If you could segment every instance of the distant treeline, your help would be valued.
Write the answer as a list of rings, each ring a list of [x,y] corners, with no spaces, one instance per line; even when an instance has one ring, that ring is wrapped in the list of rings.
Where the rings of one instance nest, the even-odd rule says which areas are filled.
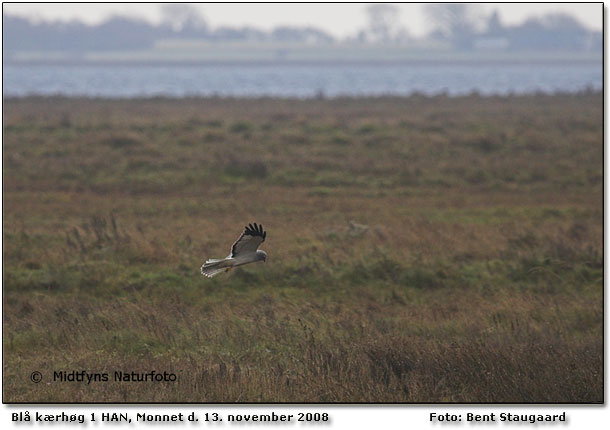
[[[520,25],[510,26],[503,26],[496,11],[488,19],[485,31],[481,33],[467,32],[460,34],[452,41],[457,48],[468,49],[478,48],[491,49],[503,49],[511,51],[535,51],[539,50],[552,51],[582,51],[601,52],[603,48],[603,36],[601,31],[593,31],[588,29],[571,16],[566,14],[552,14],[537,18],[530,18]]]
[[[210,28],[202,17],[186,10],[176,18],[168,17],[157,25],[138,18],[116,16],[96,25],[88,25],[79,21],[61,22],[35,22],[16,16],[3,16],[3,49],[5,53],[58,51],[72,53],[99,51],[141,50],[152,49],[158,40],[177,39],[204,40],[214,42],[238,41],[263,43],[271,42],[319,44],[350,43],[354,44],[373,43],[407,44],[415,40],[402,25],[389,19],[397,11],[389,7],[380,11],[372,8],[370,24],[351,38],[339,40],[323,30],[313,27],[295,27],[283,26],[267,31],[251,27],[228,27]],[[603,44],[602,32],[589,30],[571,16],[564,14],[555,14],[529,19],[519,25],[509,26],[502,25],[497,11],[479,20],[478,24],[467,17],[465,5],[433,6],[427,11],[434,30],[424,39],[419,39],[418,43],[429,41],[463,51],[480,50],[513,51],[576,51],[601,52]]]
[[[223,27],[213,30],[204,25],[189,24],[177,29],[168,23],[154,24],[139,19],[127,17],[113,17],[97,25],[88,25],[78,21],[64,22],[43,22],[35,23],[23,18],[11,16],[3,16],[3,48],[5,52],[30,51],[63,51],[70,52],[147,49],[153,48],[155,41],[170,39],[198,39],[212,41],[245,41],[274,42],[278,41],[320,43],[331,43],[336,40],[330,35],[319,29],[309,28],[278,27],[269,32],[250,27],[238,28]]]

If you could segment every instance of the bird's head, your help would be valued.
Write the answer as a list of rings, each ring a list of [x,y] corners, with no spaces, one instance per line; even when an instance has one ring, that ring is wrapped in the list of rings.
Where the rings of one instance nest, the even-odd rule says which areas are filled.
[[[256,254],[257,254],[258,260],[263,260],[261,261],[266,262],[267,257],[267,253],[265,251],[259,250],[258,250]]]

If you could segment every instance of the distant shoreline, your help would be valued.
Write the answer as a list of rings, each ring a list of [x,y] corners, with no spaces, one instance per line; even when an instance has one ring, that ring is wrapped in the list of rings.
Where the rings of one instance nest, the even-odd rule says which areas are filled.
[[[482,94],[475,92],[467,94],[452,95],[448,93],[427,94],[418,92],[410,94],[351,95],[298,97],[278,96],[241,96],[219,95],[196,95],[184,96],[162,95],[145,95],[132,97],[71,95],[59,94],[34,94],[14,96],[3,96],[4,101],[34,102],[38,101],[61,100],[115,102],[128,102],[165,101],[169,102],[176,101],[200,101],[217,100],[229,102],[240,101],[254,102],[258,100],[262,101],[301,102],[324,101],[328,102],[341,101],[370,101],[377,100],[400,101],[408,101],[412,99],[451,99],[455,100],[472,98],[489,99],[516,99],[566,97],[577,96],[585,94],[592,95],[603,95],[603,90],[588,89],[581,91],[559,91],[552,93],[540,92],[505,94]]]
[[[27,52],[5,53],[3,57],[4,66],[122,66],[196,66],[200,67],[211,66],[378,66],[406,65],[421,66],[473,65],[576,64],[598,64],[602,67],[603,53],[565,51],[549,52],[524,51],[517,52],[487,51],[461,52],[441,50],[407,50],[399,46],[377,50],[372,47],[347,50],[334,48],[300,47],[288,49],[253,49],[235,50],[233,46],[220,46],[189,50],[156,49],[145,51],[120,51],[72,53],[64,52]]]

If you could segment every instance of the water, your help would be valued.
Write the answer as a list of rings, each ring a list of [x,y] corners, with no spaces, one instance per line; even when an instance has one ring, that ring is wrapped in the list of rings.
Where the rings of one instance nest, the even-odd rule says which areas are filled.
[[[206,65],[202,66],[174,65],[169,66],[147,65],[140,66],[102,65],[5,65],[3,69],[3,96],[48,95],[118,97],[158,96],[224,96],[247,97],[268,96],[291,97],[312,97],[322,94],[326,96],[399,95],[408,95],[412,93],[461,95],[475,91],[484,95],[496,94],[544,92],[573,92],[587,89],[602,90],[602,63],[564,64],[413,65],[404,64],[392,65],[280,65]]]

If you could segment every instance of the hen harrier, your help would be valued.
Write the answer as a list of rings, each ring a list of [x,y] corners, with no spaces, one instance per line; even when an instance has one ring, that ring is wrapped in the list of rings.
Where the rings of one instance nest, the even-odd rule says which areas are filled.
[[[212,277],[223,271],[229,271],[234,267],[262,260],[266,261],[267,255],[265,251],[257,250],[266,237],[266,233],[263,229],[262,225],[257,225],[255,222],[254,225],[250,224],[246,226],[244,231],[232,246],[230,255],[224,259],[209,259],[201,266],[201,273],[205,276]]]

